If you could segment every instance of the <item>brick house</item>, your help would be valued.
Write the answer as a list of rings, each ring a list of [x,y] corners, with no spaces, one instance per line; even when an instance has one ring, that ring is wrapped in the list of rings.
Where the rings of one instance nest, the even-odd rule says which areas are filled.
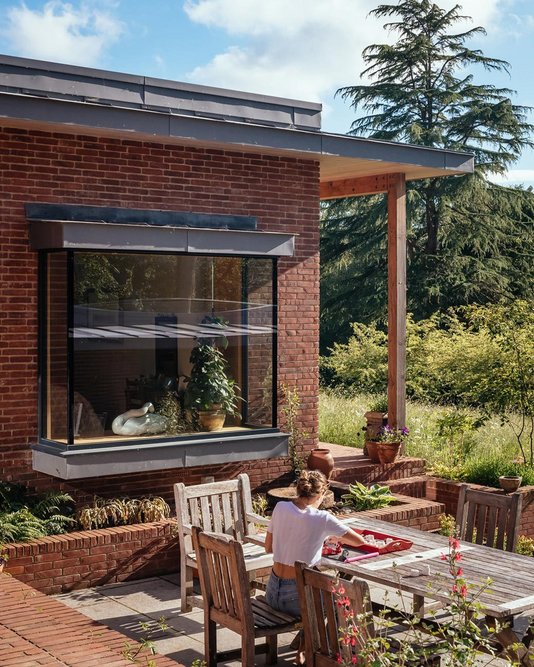
[[[404,420],[405,218],[405,180],[469,173],[474,165],[469,155],[324,133],[320,128],[320,105],[0,55],[0,197],[1,206],[0,305],[0,479],[21,482],[36,489],[65,488],[80,500],[99,495],[157,493],[169,497],[173,481],[194,482],[209,474],[222,479],[246,470],[255,487],[288,471],[287,436],[280,421],[281,386],[298,390],[305,451],[317,444],[318,410],[319,248],[319,199],[387,192],[389,216],[390,414],[398,425]],[[235,415],[227,415],[223,430],[191,429],[184,403],[185,377],[191,373],[190,354],[198,342],[218,341],[231,378],[237,383],[241,398]],[[157,433],[115,433],[112,427],[116,417],[149,401],[161,407],[170,395],[177,406],[178,424]]]

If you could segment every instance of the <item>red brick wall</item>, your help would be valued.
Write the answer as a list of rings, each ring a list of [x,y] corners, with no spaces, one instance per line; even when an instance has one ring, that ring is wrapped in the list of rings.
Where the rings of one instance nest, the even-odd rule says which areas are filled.
[[[310,434],[304,444],[307,450],[317,443],[319,287],[319,179],[318,162],[128,140],[5,128],[0,128],[0,240],[0,478],[23,482],[41,489],[60,486],[58,480],[32,472],[30,446],[37,438],[37,254],[28,248],[28,227],[23,208],[26,202],[68,203],[257,216],[259,230],[297,234],[295,256],[279,261],[279,305],[278,380],[298,388],[302,404],[302,428]],[[287,469],[287,461],[261,462],[240,466],[221,466],[217,468],[146,473],[60,485],[85,498],[96,492],[103,494],[157,492],[169,497],[173,480],[198,481],[203,474],[215,474],[218,479],[248,469],[254,484],[274,478]]]

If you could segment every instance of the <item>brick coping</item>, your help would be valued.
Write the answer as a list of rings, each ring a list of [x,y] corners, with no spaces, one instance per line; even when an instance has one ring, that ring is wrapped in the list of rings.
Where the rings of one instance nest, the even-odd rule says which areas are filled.
[[[131,667],[132,663],[122,655],[125,645],[140,646],[137,642],[88,618],[77,611],[68,607],[59,601],[49,597],[5,574],[0,574],[0,653],[3,667],[15,667],[23,665],[70,667]],[[167,656],[150,656],[157,667],[176,667],[181,665]]]

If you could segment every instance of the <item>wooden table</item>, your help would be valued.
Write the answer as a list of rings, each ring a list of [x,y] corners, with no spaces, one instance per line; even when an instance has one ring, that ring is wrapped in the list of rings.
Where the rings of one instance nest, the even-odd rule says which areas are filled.
[[[452,580],[447,563],[441,559],[441,555],[448,553],[448,537],[377,520],[353,518],[345,522],[354,529],[367,529],[411,540],[414,545],[408,550],[383,555],[351,563],[343,563],[330,558],[322,558],[321,567],[331,568],[375,583],[394,591],[398,590],[414,595],[414,613],[422,616],[425,598],[447,603]],[[488,618],[489,624],[493,618],[512,625],[515,617],[521,615],[534,615],[534,558],[460,541],[460,551],[462,555],[461,565],[466,581],[477,589],[491,579],[491,583],[479,598],[481,610]],[[505,650],[518,640],[510,629],[504,629],[499,639]],[[418,576],[411,576],[417,568],[424,573]],[[524,664],[532,664],[523,653]]]

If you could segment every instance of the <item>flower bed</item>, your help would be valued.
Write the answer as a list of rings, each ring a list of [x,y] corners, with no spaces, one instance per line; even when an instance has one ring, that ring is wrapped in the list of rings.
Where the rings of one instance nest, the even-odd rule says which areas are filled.
[[[4,571],[44,593],[51,594],[111,583],[173,573],[179,569],[179,546],[177,537],[173,535],[175,521],[169,519],[164,521],[76,532],[42,538],[25,542],[6,544],[5,549],[9,558]]]

